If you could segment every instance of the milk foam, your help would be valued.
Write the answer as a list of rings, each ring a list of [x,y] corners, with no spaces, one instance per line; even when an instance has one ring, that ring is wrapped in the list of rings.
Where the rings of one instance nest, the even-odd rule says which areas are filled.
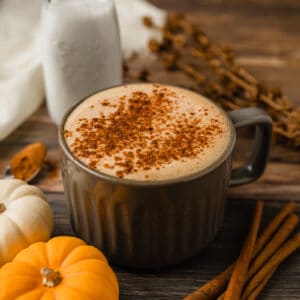
[[[167,87],[168,90],[176,93],[176,97],[169,97],[176,104],[174,113],[174,118],[179,114],[185,114],[188,116],[192,113],[194,117],[200,117],[202,125],[209,125],[213,120],[217,120],[222,129],[222,133],[211,136],[209,146],[200,151],[195,157],[190,157],[172,161],[161,166],[159,168],[153,167],[148,170],[139,169],[139,170],[125,174],[123,178],[144,181],[158,181],[172,179],[185,176],[196,173],[209,167],[223,155],[231,140],[231,127],[228,119],[220,108],[202,96],[193,92],[180,88],[160,85],[160,87]],[[84,118],[89,120],[96,118],[100,115],[108,116],[116,110],[122,96],[129,96],[135,91],[143,91],[150,95],[154,87],[159,85],[147,84],[134,84],[109,89],[98,93],[88,98],[73,110],[67,119],[64,128],[69,134],[65,136],[66,141],[72,153],[74,149],[73,144],[76,138],[80,138],[80,134],[76,129],[80,126],[80,121]],[[98,162],[95,169],[100,172],[110,175],[115,176],[120,167],[108,168],[106,166],[115,164],[113,156],[104,156]],[[91,159],[84,157],[78,157],[84,164],[89,165]],[[107,101],[111,104],[107,106],[102,105],[103,101]],[[123,158],[123,151],[116,154]],[[164,131],[160,132],[163,136]]]

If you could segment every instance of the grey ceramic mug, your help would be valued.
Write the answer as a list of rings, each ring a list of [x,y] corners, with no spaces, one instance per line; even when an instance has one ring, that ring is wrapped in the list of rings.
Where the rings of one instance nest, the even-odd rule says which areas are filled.
[[[247,183],[257,179],[263,172],[266,164],[270,147],[272,131],[272,122],[269,116],[263,111],[257,108],[247,108],[229,112],[227,115],[230,120],[231,135],[229,145],[222,156],[206,169],[192,175],[175,179],[157,182],[141,181],[122,179],[104,174],[90,169],[73,156],[65,141],[63,132],[65,122],[75,106],[65,116],[59,128],[59,143],[62,156],[62,174],[66,200],[73,229],[77,235],[101,249],[112,263],[124,266],[150,268],[174,264],[198,253],[214,238],[223,221],[227,188],[231,186]],[[232,154],[236,139],[236,128],[255,125],[255,144],[251,158],[244,166],[231,170]]]

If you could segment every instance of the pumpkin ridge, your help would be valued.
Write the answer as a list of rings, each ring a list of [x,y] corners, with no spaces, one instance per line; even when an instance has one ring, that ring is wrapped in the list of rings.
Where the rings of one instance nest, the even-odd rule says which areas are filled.
[[[24,193],[19,192],[21,191],[16,191],[12,192],[11,196],[8,201],[11,203],[12,203],[22,198],[31,197],[37,197],[42,200],[46,201],[45,196],[41,193],[40,193],[34,189],[29,188],[32,186],[25,185],[23,186],[18,187],[18,190],[22,189],[21,188],[25,190]]]
[[[40,217],[39,221],[40,221],[45,225],[46,225],[45,227],[47,228],[51,226],[51,233],[53,230],[53,222],[52,220],[52,224],[48,224],[44,217],[42,215],[41,217],[41,212],[37,213],[36,211],[35,214],[35,215],[39,215]],[[44,202],[49,206],[49,203],[45,200]],[[53,218],[53,214],[52,210],[50,210],[52,215],[52,219]],[[40,201],[40,198],[36,199],[36,200]],[[36,197],[35,195],[34,197]],[[22,199],[21,197],[20,199]]]
[[[83,274],[90,274],[90,272],[88,271],[79,271],[75,273],[74,272],[73,270],[71,274],[68,273],[68,266],[65,270],[63,267],[63,272],[64,276],[62,277],[67,278],[71,278],[77,276],[79,276]],[[103,266],[108,267],[106,266],[110,266],[103,262],[98,260],[99,259],[84,259],[70,266],[73,268],[76,267],[77,264],[80,264],[89,261],[96,262],[94,261],[100,262]]]
[[[11,195],[12,194],[14,190],[18,189],[20,186],[24,185],[24,182],[18,179],[5,179],[6,182],[4,184],[3,180],[0,184],[0,191],[5,191],[4,192],[3,195],[0,196],[5,199],[10,199]],[[4,188],[2,186],[3,184],[6,188]],[[1,195],[1,192],[0,193]]]
[[[61,264],[61,267],[64,268],[69,267],[67,266],[69,265],[65,266],[67,259],[70,259],[70,256],[75,254],[74,253],[74,252],[79,250],[79,248],[83,247],[85,250],[84,252],[86,253],[86,249],[92,250],[98,252],[95,254],[99,255],[99,251],[96,247],[86,244],[82,245],[80,245],[72,250],[69,254],[63,261]],[[100,250],[100,257],[92,256],[87,256],[86,258],[82,258],[80,255],[80,261],[78,261],[75,264],[78,262],[85,260],[88,260],[93,259],[101,261],[104,263],[108,264],[108,262],[106,258]],[[74,263],[71,264],[74,265]]]
[[[50,236],[53,230],[53,213],[52,209],[50,210],[51,214],[51,224],[48,224],[46,220],[43,216],[40,218],[40,222],[41,220],[43,224],[46,225],[46,228],[51,227]],[[49,206],[51,205],[45,200],[45,203]],[[37,214],[41,216],[41,213]],[[50,237],[49,235],[48,240]]]
[[[44,228],[48,228],[51,227],[51,231],[53,230],[53,226],[52,224],[48,224],[43,215],[42,210],[38,211],[34,211],[35,215],[34,217],[37,219],[36,217],[39,216],[38,221],[44,225]],[[39,200],[41,199],[36,196],[32,196],[28,195],[28,196],[22,197],[18,199],[9,204],[11,205],[18,206],[15,202],[20,200],[20,202],[26,201],[26,198],[28,197],[32,199],[33,198],[35,199],[34,202],[37,201],[41,201]],[[10,218],[13,222],[17,223],[16,222],[12,216],[10,214]],[[26,238],[27,244],[28,245],[30,245],[34,242],[28,241]],[[52,215],[52,219],[53,218],[53,214],[51,210],[50,210]],[[48,205],[49,207],[49,205],[45,200],[46,205]],[[18,226],[21,231],[19,224]],[[49,239],[49,234],[48,237]]]
[[[29,290],[31,291],[28,291],[23,294],[22,295],[22,296],[16,298],[15,300],[22,300],[24,296],[28,296],[29,295],[25,295],[30,293],[34,290]],[[39,299],[41,299],[41,297],[44,293],[44,292],[43,288],[40,288]]]
[[[39,275],[40,269],[40,265],[37,265],[33,263],[32,264],[32,260],[29,261],[23,257],[24,255],[20,257],[18,253],[14,260],[19,262],[27,264],[29,266],[35,268]],[[25,249],[24,249],[20,252],[29,251],[35,251],[38,243],[39,246],[44,244],[44,242],[37,242],[33,244],[32,244]],[[47,265],[49,264],[48,257],[46,252],[45,250],[46,255],[45,255],[47,259],[46,264]]]
[[[16,198],[12,200],[7,201],[7,206],[14,205],[15,205],[15,202],[19,202],[20,201],[21,203],[25,201],[25,204],[27,200],[25,199],[29,198],[33,198],[39,201],[39,202],[41,201],[49,205],[49,202],[42,196],[37,195],[39,194],[31,194],[33,195],[27,194],[29,195],[23,195],[18,198]]]
[[[86,271],[82,271],[72,275],[67,275],[63,277],[63,278],[67,279],[72,280],[72,277],[82,276],[87,275],[91,276],[91,273],[90,273]],[[108,284],[114,286],[116,288],[118,288],[118,286],[115,281],[116,280],[118,280],[112,276],[111,275],[109,279],[108,276],[105,278],[101,280],[105,280]],[[64,284],[67,285],[73,288],[73,286],[69,284],[66,284],[66,280],[65,279]],[[97,276],[97,274],[92,274],[95,276]]]
[[[35,285],[22,290],[22,294],[24,293],[28,293],[35,289],[39,286],[39,281],[36,279],[32,279],[32,281]],[[13,277],[14,282],[26,281],[27,278],[28,280],[28,276],[20,275],[10,275],[10,277],[14,276]],[[11,290],[11,292],[10,296],[15,294],[17,292],[13,290]],[[15,300],[19,299],[19,296],[18,298],[14,298],[12,299]],[[11,299],[13,298],[4,298],[7,299]],[[7,280],[7,276],[4,277],[6,277],[5,280]],[[0,279],[2,279],[1,277],[0,275]],[[11,285],[9,288],[11,289]],[[3,300],[3,298],[0,299]]]
[[[86,246],[86,242],[74,236],[56,236],[48,241],[47,243],[46,241],[46,251],[48,259],[49,267],[54,268],[52,267],[61,269],[63,263],[71,253],[73,253],[74,250],[81,246]],[[57,248],[56,244],[61,242],[63,243],[65,239],[70,240],[72,239],[74,243],[73,242],[72,248],[71,246],[63,259],[62,257],[62,259],[57,266],[52,266],[53,262],[51,256],[52,251],[53,253],[53,248],[57,253]]]
[[[8,210],[7,213],[5,215],[14,226],[18,232],[22,237],[25,241],[27,245],[27,246],[31,244],[28,240],[24,233],[20,227],[16,222],[12,216],[10,214]]]
[[[85,244],[79,245],[78,245],[70,251],[66,257],[61,261],[60,267],[64,267],[63,266],[64,263],[67,259],[73,252],[74,251],[79,247],[83,246],[87,246],[86,242]]]
[[[13,185],[14,187],[15,188],[11,188],[7,191],[7,195],[4,196],[4,203],[8,205],[8,206],[21,198],[30,197],[36,197],[47,202],[45,194],[41,191],[38,187],[30,185],[27,183],[21,180],[17,179],[9,179],[11,180],[16,181],[20,181],[17,185]],[[8,179],[4,179],[7,180],[9,180]]]
[[[70,284],[69,285],[70,281],[69,282],[65,280],[63,283],[66,287],[67,286],[72,289],[81,293],[82,293],[82,289],[78,288],[78,286],[74,286]],[[99,296],[97,295],[93,295],[88,292],[85,290],[84,289],[84,294],[88,296],[89,298],[89,300],[99,300]],[[105,278],[100,279],[103,280],[107,282],[109,285],[110,281]],[[96,274],[92,274],[96,277],[98,276]],[[88,274],[90,275],[89,272]],[[96,281],[95,284],[97,283]]]
[[[40,198],[45,201],[47,201],[45,196],[44,193],[39,190],[38,189],[37,187],[30,185],[27,184],[27,183],[23,183],[25,184],[19,186],[11,193],[9,198],[8,199],[9,202],[13,202],[21,198],[21,197],[25,197],[32,196]]]
[[[63,267],[64,270],[67,270],[68,268],[72,268],[76,267],[77,264],[86,263],[89,261],[94,262],[95,262],[95,261],[100,263],[106,266],[109,266],[108,263],[107,263],[96,258],[85,258],[87,259],[82,259],[79,261],[66,267]]]
[[[117,288],[118,287],[117,278],[115,274],[109,264],[98,259],[84,259],[70,266],[70,268],[76,268],[76,265],[84,264],[88,263],[86,262],[88,261],[92,263],[99,263],[102,265],[101,267],[106,269],[107,274],[109,274],[110,275],[105,278],[109,283]],[[74,270],[72,270],[72,273],[68,273],[68,266],[66,269],[62,269],[63,277],[67,279],[71,279],[73,277],[79,276],[87,274],[92,274],[96,276],[97,276],[97,273],[91,273],[91,271],[82,271],[74,272]]]
[[[17,249],[19,251],[15,252],[14,252],[13,256],[11,256],[12,250],[9,255],[5,257],[4,255],[1,255],[2,250],[1,252],[0,250],[0,267],[6,262],[13,259],[18,253],[18,252],[27,247],[28,247],[29,244],[27,239],[24,234],[21,230],[20,228],[9,215],[7,212],[5,215],[5,217],[16,231],[17,231],[20,236],[20,240],[18,241],[18,245],[20,245],[21,244],[21,240],[22,238],[22,245],[21,249],[19,246]]]
[[[11,199],[7,202],[10,204],[16,203],[14,202],[19,201],[23,202],[26,201],[26,198],[31,198],[33,197],[39,199],[39,201],[41,201],[45,202],[49,204],[48,202],[43,195],[39,195],[38,193],[33,193],[35,194],[30,194],[16,195],[16,198],[12,199]],[[20,197],[17,197],[18,196]]]
[[[82,293],[82,290],[76,286],[77,287],[75,287],[71,285],[66,283],[66,281],[63,281],[63,284],[71,289],[79,292]],[[99,299],[96,295],[96,298],[92,297],[94,296],[88,292],[84,291],[84,294],[88,296],[89,298],[89,300],[99,300]],[[55,294],[55,289],[54,292]]]

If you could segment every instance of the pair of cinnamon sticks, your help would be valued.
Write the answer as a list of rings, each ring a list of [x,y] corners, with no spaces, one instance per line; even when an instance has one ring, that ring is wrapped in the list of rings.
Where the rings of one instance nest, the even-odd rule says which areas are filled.
[[[260,293],[280,264],[291,254],[300,247],[300,231],[292,237],[288,239],[292,232],[296,227],[299,222],[299,217],[294,212],[296,208],[296,204],[291,202],[284,206],[276,216],[275,216],[258,237],[258,233],[261,221],[263,210],[263,202],[258,200],[255,210],[251,226],[248,234],[245,240],[238,259],[223,272],[218,275],[209,282],[184,298],[183,300],[255,300]]]

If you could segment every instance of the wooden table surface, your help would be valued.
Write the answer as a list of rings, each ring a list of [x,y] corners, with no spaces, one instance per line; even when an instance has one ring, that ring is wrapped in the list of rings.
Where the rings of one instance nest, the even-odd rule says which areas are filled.
[[[281,87],[294,103],[300,105],[299,89],[300,73],[300,2],[296,0],[277,1],[267,0],[249,0],[245,1],[231,0],[224,1],[216,0],[152,0],[155,4],[165,9],[182,11],[200,25],[209,36],[220,44],[231,45],[236,51],[240,63],[259,78],[273,85]],[[298,210],[300,214],[300,151],[288,149],[283,146],[274,146],[266,172],[257,182],[233,189],[229,191],[224,224],[213,243],[198,256],[171,268],[151,271],[128,270],[115,267],[120,283],[121,299],[179,299],[207,281],[226,267],[237,256],[249,224],[256,198],[265,199],[264,224],[288,200],[298,201]],[[57,166],[59,162],[57,135],[57,128],[51,121],[44,106],[6,139],[0,143],[0,172],[3,172],[11,156],[22,147],[29,143],[36,141],[44,142],[48,148],[48,162]],[[282,265],[268,284],[259,299],[300,299],[300,252],[294,254]],[[53,176],[43,176],[36,182],[46,193],[55,213],[55,226],[54,235],[73,234],[68,220],[59,173],[54,169]],[[240,137],[236,149],[235,160],[239,162],[245,159],[251,151],[251,141]],[[154,63],[151,79],[174,84],[172,77],[163,77]]]

